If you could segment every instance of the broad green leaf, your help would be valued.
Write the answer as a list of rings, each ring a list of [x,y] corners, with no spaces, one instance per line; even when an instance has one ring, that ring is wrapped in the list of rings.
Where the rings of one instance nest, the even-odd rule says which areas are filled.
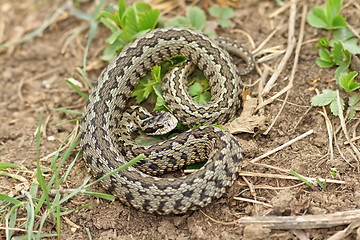
[[[209,10],[210,15],[216,17],[220,18],[219,17],[221,16],[221,12],[222,12],[219,6],[212,6]]]
[[[201,94],[200,94],[198,99],[197,101],[201,104],[206,104],[210,101],[211,97],[211,93],[209,92],[205,92]]]
[[[190,96],[195,97],[193,96],[197,96],[201,94],[202,94],[203,90],[203,88],[200,83],[196,82],[195,82],[190,86],[189,87],[189,92]]]
[[[113,32],[106,40],[107,43],[112,44],[121,36],[122,32],[120,29],[119,31]]]
[[[354,37],[355,38],[352,38],[344,42],[343,41],[343,45],[344,49],[348,50],[351,53],[355,55],[360,54],[360,47],[357,43],[359,39]]]
[[[188,7],[186,17],[188,18],[191,25],[194,29],[200,30],[204,29],[206,21],[206,16],[204,11],[198,7],[194,6],[195,7]]]
[[[332,62],[324,61],[323,59],[319,58],[316,59],[316,64],[320,67],[325,68],[329,68],[335,65],[335,63],[331,61]]]
[[[149,10],[151,10],[151,6],[149,4],[142,2],[135,2],[133,6],[137,13],[144,12],[145,12]]]
[[[101,57],[102,60],[106,61],[110,61],[117,53],[118,52],[120,52],[126,44],[121,38],[118,38],[114,43],[109,45],[105,48]]]
[[[331,26],[329,26],[329,29],[336,29],[346,27],[347,24],[345,19],[343,19],[345,18],[339,15],[338,15],[334,17],[331,23]]]
[[[339,115],[339,111],[338,106],[336,99],[330,104],[330,109],[332,113],[334,116],[338,116]],[[340,102],[342,110],[344,110],[345,104],[343,99],[340,99]]]
[[[190,22],[188,18],[187,20],[187,18],[183,16],[179,16],[179,17],[174,18],[167,22],[165,24],[166,27],[182,27],[189,28],[191,27],[191,23]]]
[[[342,65],[338,67],[335,72],[336,83],[339,84],[339,79],[341,75],[346,74],[350,71],[349,70],[348,66],[344,65]]]
[[[123,19],[124,21],[124,16],[126,9],[126,0],[118,0],[118,14],[120,22],[119,26],[120,25],[123,29],[124,28],[124,24]]]
[[[334,40],[338,41],[342,41],[342,42],[347,40],[353,37],[354,35],[349,29],[348,27],[343,27],[345,28],[342,28],[335,30],[333,36]]]
[[[360,83],[358,83],[355,79],[358,74],[357,72],[353,71],[346,74],[342,74],[339,79],[339,85],[347,92],[352,92],[360,88]]]
[[[357,94],[353,94],[349,99],[349,106],[348,111],[349,109],[349,114],[348,118],[351,119],[355,116],[356,112],[356,111],[360,111],[360,95],[358,92]]]
[[[155,106],[153,110],[154,111],[169,111],[166,106],[166,102],[163,97],[160,83],[159,85],[155,85],[153,88],[156,96],[156,101]]]
[[[138,17],[133,7],[128,7],[125,12],[124,15],[124,22],[125,26],[123,28],[124,33],[126,37],[125,41],[130,42],[132,38],[132,36],[136,34],[138,31]]]
[[[222,17],[226,18],[230,18],[229,19],[234,17],[235,14],[233,9],[230,7],[226,7],[221,10],[223,10],[222,13]]]
[[[325,28],[325,30],[328,26],[327,18],[325,12],[322,8],[318,7],[315,7],[308,13],[307,18],[307,22],[312,26],[318,28]]]
[[[332,62],[333,59],[332,58],[330,55],[330,53],[327,49],[323,48],[322,47],[319,51],[319,55],[321,59],[328,62]]]
[[[100,20],[105,26],[111,30],[111,32],[114,32],[112,33],[120,31],[119,25],[118,27],[113,21],[112,21],[107,18],[103,17]]]
[[[332,21],[340,11],[341,10],[342,0],[328,0],[327,4],[325,5],[325,9],[327,17],[327,19],[330,21],[328,22]]]
[[[333,44],[335,45],[331,51],[332,56],[335,63],[340,66],[343,65],[348,67],[350,65],[351,61],[351,53],[343,48],[343,46],[340,41]]]
[[[226,28],[230,26],[231,25],[231,21],[228,19],[219,19],[218,21],[220,25],[222,28]]]
[[[158,10],[149,10],[139,14],[139,18],[138,27],[140,31],[149,30],[154,29],[158,21],[158,20],[160,13]]]
[[[100,19],[109,19],[116,23],[116,24],[120,24],[118,22],[118,18],[116,14],[112,14],[112,13],[106,11],[102,11],[100,15]]]
[[[319,67],[327,68],[331,67],[335,65],[335,63],[332,58],[329,51],[328,50],[324,48],[320,48],[319,53],[320,58],[318,58],[317,57],[316,62]]]
[[[325,106],[330,104],[334,101],[336,101],[336,96],[337,98],[336,92],[332,90],[324,89],[321,94],[314,96],[311,100],[311,104],[314,106]]]

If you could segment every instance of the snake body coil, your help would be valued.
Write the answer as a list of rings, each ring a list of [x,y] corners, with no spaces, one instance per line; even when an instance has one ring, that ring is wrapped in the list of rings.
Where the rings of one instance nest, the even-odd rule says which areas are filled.
[[[81,126],[81,142],[84,158],[92,173],[97,178],[117,168],[127,162],[122,148],[118,144],[124,137],[116,130],[121,128],[120,120],[126,109],[132,91],[141,78],[154,66],[162,61],[177,55],[185,55],[190,62],[199,68],[210,81],[212,96],[210,103],[204,105],[194,102],[188,93],[185,81],[181,80],[182,68],[172,70],[164,80],[164,94],[175,116],[188,125],[217,123],[221,124],[229,120],[239,109],[241,101],[240,96],[241,91],[240,79],[232,60],[227,52],[220,47],[213,41],[201,34],[191,30],[171,28],[154,30],[128,45],[103,71],[95,88],[90,96]],[[207,163],[197,172],[180,178],[160,178],[148,175],[140,171],[135,167],[130,167],[102,181],[103,186],[115,195],[122,201],[146,212],[162,214],[181,213],[204,206],[213,200],[223,195],[236,179],[242,157],[239,144],[233,136],[225,131],[215,127],[207,126],[192,129],[173,138],[145,149],[145,165],[147,158],[151,159],[162,158],[166,164],[177,165],[177,169],[186,164],[193,162],[196,157],[208,159]],[[166,165],[158,168],[167,169]],[[124,142],[123,147],[128,143]]]

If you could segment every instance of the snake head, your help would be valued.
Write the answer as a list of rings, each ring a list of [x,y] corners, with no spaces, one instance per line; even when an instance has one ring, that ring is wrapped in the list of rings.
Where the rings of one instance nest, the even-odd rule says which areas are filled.
[[[169,133],[171,131],[177,126],[178,120],[171,114],[168,112],[161,111],[157,112],[153,112],[145,121],[144,119],[140,126],[140,127],[143,132],[149,135],[161,135]]]

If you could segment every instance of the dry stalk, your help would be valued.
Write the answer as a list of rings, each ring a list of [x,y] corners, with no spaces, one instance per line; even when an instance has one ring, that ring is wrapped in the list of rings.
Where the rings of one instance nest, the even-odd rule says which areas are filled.
[[[303,8],[301,23],[299,37],[299,39],[296,47],[294,61],[288,85],[289,87],[290,85],[289,90],[293,85],[294,80],[297,69],[298,61],[301,49],[303,39],[304,35],[305,22],[307,11],[307,5],[304,5]],[[278,118],[282,112],[285,106],[285,105],[290,93],[290,91],[287,91],[286,96],[282,105],[276,116],[268,128],[264,133],[265,135],[268,134],[276,122]],[[294,30],[290,27],[289,34],[290,32],[293,34],[292,38],[296,38],[294,36]],[[295,16],[294,19],[293,28],[295,28]],[[296,16],[296,10],[297,9],[293,10],[293,11]],[[293,9],[297,6],[293,7],[293,5],[292,6]],[[266,89],[266,85],[264,90],[265,91]],[[290,37],[289,40],[290,42]]]
[[[360,152],[358,148],[351,140],[348,133],[343,112],[340,101],[340,97],[338,89],[336,92],[337,96],[337,103],[339,114],[340,123],[344,134],[352,149],[356,155],[356,159],[358,163],[360,160]]]
[[[296,41],[295,36],[295,32],[296,12],[296,0],[291,0],[290,13],[289,17],[288,34],[288,41],[287,48],[286,52],[277,69],[271,77],[267,83],[262,94],[266,95],[267,94],[268,94],[274,85],[280,74],[283,70],[292,54],[295,44]]]
[[[248,172],[244,171],[240,171],[239,174],[241,176],[249,176],[256,177],[273,178],[281,179],[296,180],[300,180],[300,179],[294,176],[288,176],[277,174],[266,173]],[[317,179],[322,182],[331,183],[342,184],[346,184],[346,182],[344,181],[332,179],[314,178],[308,177],[304,177],[308,180],[314,182],[316,182]],[[274,167],[270,165],[264,165],[268,168],[276,168],[277,171],[280,168]],[[284,172],[288,172],[289,170],[284,169],[280,169],[282,171]],[[258,166],[265,166],[262,164],[255,164]]]
[[[360,218],[360,209],[356,209],[356,210],[340,212],[328,214],[315,215],[293,216],[271,216],[249,217],[242,217],[237,221],[240,226],[246,226],[252,224],[258,224],[271,229],[304,229],[327,228],[338,226],[345,225],[350,223],[354,221],[358,221]]]

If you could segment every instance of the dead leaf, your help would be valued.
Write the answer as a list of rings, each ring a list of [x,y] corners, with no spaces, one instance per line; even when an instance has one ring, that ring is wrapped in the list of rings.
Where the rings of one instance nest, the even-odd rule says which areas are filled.
[[[266,117],[265,116],[253,115],[255,110],[257,106],[257,99],[253,98],[248,95],[245,100],[243,106],[243,110],[240,116],[224,126],[229,132],[233,134],[245,132],[248,133],[254,133],[254,129],[257,128],[262,128],[265,124]]]

